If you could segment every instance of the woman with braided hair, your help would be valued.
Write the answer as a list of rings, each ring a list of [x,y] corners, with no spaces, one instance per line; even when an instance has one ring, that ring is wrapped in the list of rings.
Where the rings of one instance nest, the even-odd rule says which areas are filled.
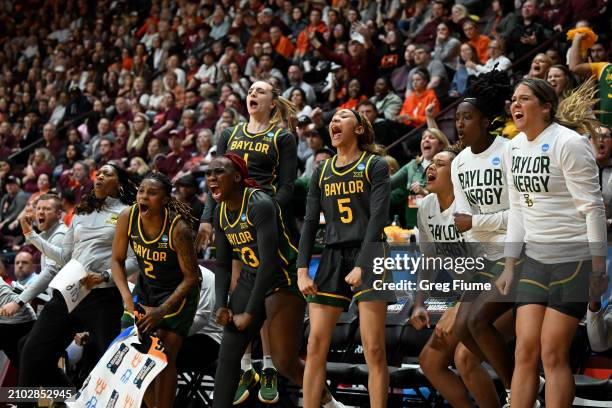
[[[117,232],[114,239],[112,257],[112,272],[127,311],[134,315],[135,304],[127,284],[125,269],[125,262],[129,244],[135,253],[141,270],[134,293],[140,306],[144,309],[144,315],[137,318],[137,327],[142,333],[155,331],[164,344],[168,364],[155,380],[155,386],[147,390],[145,401],[149,407],[166,408],[172,407],[176,389],[176,357],[183,341],[191,326],[198,306],[200,274],[191,229],[191,220],[190,209],[171,195],[172,185],[167,176],[157,172],[149,172],[142,180],[136,194],[136,204],[122,211],[117,222]]]
[[[123,169],[109,162],[98,170],[93,188],[76,208],[75,215],[61,245],[55,246],[44,240],[32,229],[28,221],[22,223],[23,232],[29,242],[51,259],[57,263],[58,269],[73,259],[79,262],[88,273],[82,281],[87,288],[93,289],[70,313],[60,291],[54,291],[52,299],[46,305],[26,341],[21,356],[19,379],[20,386],[66,386],[71,383],[56,364],[78,331],[88,331],[91,335],[93,350],[92,361],[97,361],[120,331],[120,322],[123,311],[121,295],[110,278],[112,243],[116,230],[117,220],[122,210],[133,203],[136,194],[137,180]],[[132,253],[126,268],[131,272],[138,270],[138,265]]]
[[[470,232],[472,240],[481,243],[486,259],[484,268],[477,275],[480,280],[494,282],[503,270],[503,246],[506,236],[507,217],[509,208],[507,178],[510,171],[509,144],[507,140],[492,133],[504,121],[506,101],[510,99],[512,89],[506,72],[493,70],[480,76],[471,83],[462,102],[457,106],[455,123],[459,139],[466,147],[454,160],[451,167],[454,192],[457,207],[454,217],[455,226],[462,233]],[[512,355],[505,341],[513,335],[513,318],[511,310],[514,304],[508,296],[501,295],[493,284],[492,289],[475,295],[469,307],[463,307],[457,317],[457,336],[461,343],[459,350],[461,361],[458,366],[470,367],[462,373],[462,379],[474,397],[478,405],[490,407],[499,406],[500,402],[493,383],[481,364],[483,359],[490,363],[507,391],[506,404],[510,403],[510,388],[513,368]]]

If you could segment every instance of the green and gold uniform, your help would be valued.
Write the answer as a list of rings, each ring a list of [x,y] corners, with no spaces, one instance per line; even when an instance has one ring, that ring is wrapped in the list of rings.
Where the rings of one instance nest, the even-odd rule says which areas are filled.
[[[388,167],[384,159],[378,156],[363,152],[355,162],[342,167],[336,167],[337,156],[327,160],[314,172],[309,189],[305,220],[299,247],[298,267],[308,267],[321,210],[325,219],[325,237],[326,245],[314,280],[317,286],[317,295],[309,296],[307,301],[347,308],[354,296],[357,301],[382,300],[393,302],[395,298],[392,292],[373,290],[374,280],[390,281],[392,278],[389,272],[380,275],[372,274],[372,258],[383,256],[387,253],[383,231],[388,218],[390,187]],[[354,294],[344,279],[356,265],[362,268],[362,286],[358,288]]]
[[[214,221],[218,240],[217,253],[217,280],[218,284],[217,301],[220,308],[225,305],[229,288],[229,276],[231,276],[231,261],[228,263],[228,255],[232,253],[243,262],[239,283],[250,287],[248,305],[245,310],[252,314],[263,306],[263,299],[268,295],[283,289],[298,295],[296,269],[297,250],[290,240],[282,220],[279,205],[261,189],[245,188],[240,210],[230,211],[225,203],[219,204]],[[230,266],[229,275],[225,267]],[[242,312],[231,309],[235,313]],[[278,244],[274,245],[276,239]]]
[[[131,207],[128,230],[129,241],[141,269],[134,292],[138,297],[138,302],[146,306],[157,307],[163,304],[173,293],[176,288],[183,280],[183,274],[180,267],[177,254],[173,246],[172,237],[174,227],[181,217],[164,209],[164,218],[163,225],[158,235],[150,240],[144,236],[139,213],[139,208],[137,204]],[[194,287],[181,302],[176,310],[166,315],[160,323],[159,328],[177,333],[182,336],[186,336],[193,322],[199,299],[199,287]]]
[[[286,211],[292,197],[294,184],[297,174],[297,150],[295,137],[288,131],[275,125],[271,125],[266,131],[254,134],[247,131],[247,123],[241,123],[233,127],[225,129],[222,133],[217,144],[216,155],[220,156],[228,152],[232,152],[242,157],[247,164],[250,176],[260,185],[261,189],[276,199],[282,210]],[[202,222],[212,222],[215,203],[210,195],[201,219]]]

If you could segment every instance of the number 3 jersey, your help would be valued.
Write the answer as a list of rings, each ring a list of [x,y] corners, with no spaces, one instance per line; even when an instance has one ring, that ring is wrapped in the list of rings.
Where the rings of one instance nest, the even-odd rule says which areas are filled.
[[[511,206],[508,223],[507,242],[512,243],[526,243],[526,252],[528,256],[542,263],[552,263],[573,262],[590,257],[590,253],[605,255],[606,235],[605,213],[599,181],[598,169],[591,145],[587,138],[563,126],[554,123],[549,126],[533,141],[529,141],[524,133],[517,135],[511,142],[511,177],[509,177]],[[506,256],[519,257],[521,245],[506,245]],[[592,245],[590,252],[587,242]]]
[[[363,152],[355,162],[342,167],[336,167],[337,155],[323,162],[313,174],[309,189],[304,231],[300,243],[300,256],[297,267],[306,267],[312,250],[311,228],[313,235],[319,222],[320,210],[325,216],[325,241],[327,246],[352,246],[363,247],[364,244],[383,241],[384,235],[383,231],[388,219],[390,187],[388,167],[384,159],[379,156]],[[362,266],[358,260],[357,266]]]
[[[139,213],[139,206],[136,204],[131,207],[128,231],[130,243],[135,254],[143,276],[150,287],[167,290],[176,288],[183,281],[183,275],[179,263],[177,254],[174,249],[172,239],[174,226],[181,216],[164,209],[164,218],[162,227],[157,236],[152,239],[147,239],[143,233],[142,224]]]
[[[243,269],[256,274],[261,263],[262,248],[266,246],[266,241],[258,242],[258,237],[254,214],[258,205],[264,205],[263,201],[272,201],[276,209],[278,229],[274,232],[278,238],[278,250],[277,254],[281,262],[282,275],[286,277],[288,285],[294,281],[295,261],[297,257],[297,250],[291,242],[284,225],[278,204],[262,190],[251,188],[245,188],[240,210],[231,212],[225,203],[220,203],[218,214],[219,227],[224,233],[235,254],[242,260]]]

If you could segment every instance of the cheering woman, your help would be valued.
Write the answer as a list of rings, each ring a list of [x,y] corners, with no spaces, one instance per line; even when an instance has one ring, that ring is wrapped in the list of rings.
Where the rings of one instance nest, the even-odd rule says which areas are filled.
[[[373,290],[374,279],[388,279],[388,273],[376,276],[372,273],[370,257],[383,246],[384,235],[383,230],[388,218],[390,187],[388,167],[385,160],[371,152],[374,134],[371,124],[364,116],[353,110],[343,109],[335,113],[329,127],[332,143],[339,154],[324,162],[314,173],[309,188],[305,220],[299,247],[298,270],[298,284],[309,303],[310,331],[303,390],[305,408],[312,408],[321,406],[321,393],[325,384],[326,362],[333,329],[342,311],[347,308],[354,298],[358,303],[361,333],[369,373],[368,386],[371,406],[381,407],[386,406],[388,387],[388,371],[385,349],[385,323],[387,303],[394,300],[393,293]],[[314,280],[309,277],[308,270],[321,210],[326,220],[325,230],[326,246]]]
[[[456,113],[456,126],[459,140],[466,146],[451,163],[452,179],[457,207],[454,222],[460,232],[470,231],[472,240],[482,243],[487,262],[484,270],[479,272],[479,277],[493,283],[503,271],[503,254],[509,205],[506,179],[510,169],[507,139],[491,134],[490,130],[495,128],[496,118],[504,115],[506,100],[510,99],[512,90],[507,73],[494,70],[480,76],[472,82],[463,101],[458,105]],[[470,305],[467,322],[458,326],[457,334],[461,342],[476,355],[485,357],[496,371],[505,388],[509,393],[513,368],[512,356],[505,339],[513,334],[513,318],[510,310],[515,303],[503,297],[493,284],[492,290],[482,292]],[[461,377],[480,406],[494,407],[500,405],[497,393],[485,370],[480,365],[481,361],[476,361],[470,375]]]
[[[108,163],[98,170],[93,189],[77,207],[72,223],[65,236],[61,246],[54,246],[45,241],[29,227],[24,227],[24,233],[29,242],[61,267],[72,259],[77,260],[88,272],[81,282],[88,288],[94,288],[70,313],[60,291],[54,291],[52,299],[46,304],[23,347],[19,377],[19,386],[66,386],[70,382],[56,364],[77,332],[88,331],[91,335],[91,344],[95,354],[93,361],[97,361],[120,331],[120,322],[123,311],[121,295],[110,278],[112,243],[119,215],[123,210],[134,202],[137,185],[136,180],[123,169]],[[127,267],[129,274],[139,268],[132,255]]]
[[[147,404],[151,407],[172,407],[176,388],[176,357],[186,335],[191,327],[198,304],[200,276],[191,229],[191,217],[189,207],[172,197],[172,184],[166,176],[160,173],[147,173],[141,182],[136,195],[136,204],[122,211],[117,222],[117,229],[113,243],[112,262],[112,270],[113,278],[120,292],[127,311],[133,314],[135,306],[127,282],[125,263],[129,244],[136,255],[141,270],[134,293],[144,311],[144,316],[137,316],[137,324],[139,331],[144,333],[156,330],[158,337],[163,341],[168,364],[155,380],[154,395],[151,388],[147,391]]]
[[[426,258],[470,256],[471,252],[466,243],[469,239],[469,233],[463,234],[456,227],[453,216],[459,208],[455,199],[451,175],[451,165],[461,147],[456,145],[451,149],[444,150],[433,157],[432,164],[426,169],[427,189],[431,193],[423,199],[418,215],[419,242],[421,251]],[[462,317],[469,310],[470,302],[462,301],[448,308],[442,316],[419,356],[419,363],[425,375],[432,384],[453,407],[473,407],[470,397],[462,378],[473,374],[474,365],[469,363],[474,359],[471,353],[459,343],[457,333]],[[430,326],[429,316],[424,305],[426,291],[417,291],[411,319],[413,326],[419,330]],[[423,268],[420,272],[419,279],[434,281],[438,270]],[[449,271],[454,278],[469,281],[474,277],[474,271],[471,270],[459,275]],[[454,360],[461,376],[456,375],[448,366]],[[471,390],[476,397],[479,390]],[[491,382],[490,378],[481,378],[486,381]]]
[[[605,262],[606,250],[606,221],[597,165],[589,140],[565,125],[579,130],[587,121],[590,105],[576,99],[574,93],[563,100],[564,107],[571,106],[571,121],[559,119],[568,115],[557,114],[558,98],[553,87],[544,80],[532,78],[522,80],[515,89],[512,99],[511,112],[517,128],[521,133],[510,141],[512,160],[510,186],[510,209],[505,251],[506,258],[505,269],[497,283],[501,293],[507,293],[513,281],[518,280],[517,299],[515,368],[512,380],[512,407],[532,407],[536,398],[540,357],[543,364],[546,381],[545,406],[563,407],[572,405],[575,386],[569,362],[570,345],[579,322],[585,313],[590,289],[592,297],[598,297],[607,285]],[[516,274],[514,266],[521,253],[524,242],[526,259],[520,275]]]
[[[242,157],[247,164],[249,173],[262,189],[277,201],[284,214],[290,214],[289,203],[292,197],[293,187],[297,172],[297,150],[295,137],[283,127],[287,124],[295,113],[295,106],[286,99],[280,96],[280,91],[267,81],[257,81],[250,86],[247,97],[247,108],[249,115],[249,121],[224,130],[217,145],[217,155],[232,152]],[[264,368],[271,368],[265,372],[271,377],[264,383],[275,386],[260,393],[259,398],[266,403],[272,403],[278,396],[275,385],[276,377],[270,354],[267,324],[264,324],[262,332],[262,344],[264,355]],[[242,364],[243,374],[235,398],[234,404],[240,403],[248,398],[250,388],[258,382],[258,376],[252,366],[249,351],[245,354]],[[198,248],[206,245],[211,239],[213,227],[212,223],[215,202],[210,193],[202,217],[197,242]],[[234,261],[234,283],[241,268],[240,261]],[[292,231],[291,218],[290,215],[284,219],[287,226]],[[262,394],[272,395],[270,400]]]
[[[219,357],[219,363],[215,378],[214,407],[226,407],[231,406],[240,375],[240,359],[250,341],[256,336],[266,319],[269,323],[271,355],[280,373],[299,386],[302,382],[303,366],[298,356],[305,302],[298,292],[295,271],[296,248],[291,244],[283,223],[278,205],[268,194],[257,188],[257,183],[248,176],[247,165],[241,157],[233,153],[228,153],[212,161],[207,171],[207,183],[214,199],[219,203],[215,211],[215,240],[217,252],[216,289],[216,308],[217,322],[225,326]],[[239,254],[243,267],[234,290],[228,302],[233,253]]]

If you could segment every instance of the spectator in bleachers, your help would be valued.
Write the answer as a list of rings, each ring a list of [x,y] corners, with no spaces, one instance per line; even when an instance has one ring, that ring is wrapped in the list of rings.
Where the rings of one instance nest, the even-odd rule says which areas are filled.
[[[298,117],[304,115],[309,116],[312,111],[312,107],[306,104],[306,94],[301,88],[297,87],[292,89],[291,94],[289,99],[296,107],[297,112],[296,115]]]
[[[413,39],[415,43],[424,44],[433,49],[435,45],[438,25],[446,21],[447,17],[446,16],[448,12],[444,1],[440,0],[436,0],[431,5],[431,12],[425,24],[421,26],[419,30],[414,33]]]
[[[356,23],[354,28],[356,32],[360,37],[350,40],[348,47],[348,55],[333,52],[323,45],[316,36],[314,32],[310,34],[309,40],[312,45],[324,58],[346,67],[351,78],[358,79],[362,86],[365,94],[372,94],[373,86],[370,79],[375,77],[376,66],[370,62],[374,60],[374,54],[373,45],[370,39],[370,35],[368,27],[361,23]]]
[[[369,99],[375,104],[378,114],[388,120],[396,120],[397,117],[402,106],[402,99],[392,91],[390,80],[386,77],[381,77],[376,80],[374,87],[375,95]]]
[[[294,35],[297,35],[296,47],[294,57],[295,60],[301,60],[310,49],[312,40],[314,32],[317,32],[322,34],[328,31],[328,27],[322,20],[322,13],[320,9],[314,8],[310,11],[309,20],[309,24],[304,28],[300,22],[301,18],[301,11],[296,16],[296,8],[294,8],[293,15],[294,23],[292,24],[292,28]],[[301,31],[296,31],[297,27],[301,28]]]
[[[527,0],[522,4],[521,11],[521,17],[508,36],[506,44],[506,49],[512,56],[512,60],[516,61],[525,56],[550,37],[550,32],[546,26],[537,15],[537,5],[535,0]],[[529,60],[523,60],[516,69],[517,72],[526,72],[529,68]]]
[[[113,145],[113,149],[112,158],[117,159],[124,160],[127,156],[127,144],[129,136],[129,130],[127,122],[119,122],[116,127],[116,140]]]
[[[22,190],[18,179],[14,176],[8,176],[5,181],[4,184],[6,192],[0,200],[0,240],[6,241],[6,235],[12,236],[14,237],[20,234],[19,228],[9,228],[10,224],[13,223],[24,208],[29,198],[29,194]]]
[[[176,198],[180,201],[188,205],[191,211],[191,215],[193,219],[191,223],[194,232],[197,233],[199,226],[199,221],[204,210],[204,204],[199,200],[198,196],[201,192],[195,177],[191,174],[186,174],[175,181],[174,185],[176,189]]]
[[[184,149],[188,150],[192,150],[195,146],[195,140],[197,133],[200,129],[197,123],[197,115],[195,111],[191,110],[184,110],[182,116],[182,123],[178,130],[178,137],[182,140],[181,143]]]
[[[415,67],[408,73],[406,88],[406,97],[409,96],[412,91],[412,84],[413,74],[418,71],[416,70],[427,71],[429,78],[425,88],[435,90],[435,93],[438,97],[440,99],[448,93],[449,82],[446,71],[442,62],[431,58],[431,49],[424,45],[417,45],[415,49],[414,56]]]
[[[379,62],[378,71],[381,76],[389,77],[395,69],[404,65],[405,63],[404,56],[405,52],[401,35],[398,30],[392,29],[384,34],[380,34],[379,38],[382,43],[382,48],[377,53]]]
[[[171,130],[169,135],[168,142],[169,151],[166,155],[157,159],[155,167],[157,170],[165,174],[170,178],[173,179],[175,175],[179,172],[190,158],[190,154],[186,151],[184,149],[182,145],[182,140],[177,130]]]
[[[60,141],[57,137],[56,131],[56,127],[51,123],[46,123],[43,128],[43,135],[44,143],[43,147],[47,148],[53,157],[57,157],[62,149],[62,145]]]
[[[212,101],[206,99],[201,105],[201,113],[199,122],[198,127],[203,128],[209,129],[211,130],[215,128],[218,118],[217,109]]]
[[[572,40],[569,56],[569,67],[572,72],[584,78],[594,77],[598,82],[600,100],[600,121],[609,127],[612,126],[612,109],[611,86],[608,79],[612,73],[612,64],[608,59],[602,44],[594,44],[596,52],[590,52],[593,62],[584,62],[581,56],[581,45],[585,38],[585,34],[581,33],[577,33]]]
[[[445,21],[438,24],[436,31],[435,46],[433,53],[433,59],[440,61],[453,70],[456,70],[459,55],[459,51],[461,44],[457,38],[451,36],[449,25]]]
[[[463,31],[468,39],[467,43],[473,46],[476,50],[478,57],[479,61],[486,61],[488,57],[488,46],[491,39],[485,35],[480,34],[480,30],[475,22],[471,20],[467,20],[467,21],[463,23]]]
[[[123,97],[119,97],[115,99],[114,112],[111,128],[116,132],[117,125],[121,122],[132,122],[133,116],[128,101]]]
[[[359,80],[355,78],[348,82],[347,91],[343,97],[337,100],[335,99],[336,97],[335,93],[330,93],[330,102],[338,104],[337,110],[346,109],[355,109],[358,103],[363,100],[367,99],[363,91],[362,86]]]
[[[96,167],[100,167],[112,160],[116,158],[113,151],[115,144],[112,139],[107,137],[103,137],[100,141],[99,146],[100,146],[99,150],[98,155],[94,157],[95,163],[96,163]]]
[[[452,97],[459,97],[464,94],[469,84],[469,76],[477,76],[478,72],[475,68],[480,64],[477,53],[473,46],[467,43],[461,44],[460,53],[460,63],[453,78],[449,94]]]
[[[288,84],[288,88],[284,91],[283,95],[286,99],[290,99],[291,89],[297,87],[301,88],[306,94],[306,103],[310,105],[314,104],[316,101],[316,96],[313,87],[309,84],[303,81],[303,73],[299,65],[294,64],[289,67],[287,72]]]
[[[101,140],[105,138],[115,141],[115,137],[111,129],[110,121],[106,118],[101,118],[98,123],[97,127],[98,133],[93,136],[89,142],[88,146],[85,152],[85,157],[95,157],[99,156],[99,152]]]
[[[464,32],[463,27],[464,23],[471,20],[468,11],[464,5],[458,4],[454,4],[451,9],[450,21],[448,21],[449,27],[451,31],[457,35],[462,42],[468,39],[467,38]]]
[[[414,56],[416,48],[416,45],[410,43],[406,48],[404,54],[404,58],[405,64],[397,68],[392,72],[391,77],[391,82],[395,91],[400,95],[405,95],[407,87],[408,82],[409,72],[415,67]]]
[[[317,131],[314,127],[314,124],[310,124],[307,128],[304,133],[311,153],[307,159],[305,165],[305,169],[303,173],[303,176],[310,178],[312,175],[315,168],[315,153],[321,149],[326,148],[324,139]]]
[[[434,155],[446,148],[450,145],[448,139],[440,130],[433,128],[428,128],[423,134],[420,144],[420,155],[402,167],[391,179],[391,189],[403,188],[408,191],[409,196],[409,204],[406,208],[406,226],[411,228],[417,225],[417,215],[418,201],[429,193],[425,188],[426,183],[425,170],[430,163]]]
[[[130,134],[126,146],[127,154],[131,156],[137,156],[144,157],[146,150],[146,143],[149,137],[149,126],[148,117],[143,113],[137,113],[130,125]]]
[[[504,54],[503,49],[503,42],[500,40],[494,39],[489,42],[488,49],[488,59],[484,65],[477,64],[472,61],[464,61],[466,67],[470,69],[475,69],[478,74],[485,73],[492,71],[494,68],[500,71],[505,71],[511,67],[512,63]]]
[[[484,30],[484,34],[500,40],[505,43],[514,27],[518,22],[519,16],[515,13],[514,0],[494,0],[492,3],[492,9],[494,13],[493,17],[489,22]]]
[[[568,68],[564,65],[552,65],[548,71],[546,80],[555,90],[555,92],[561,101],[574,87],[574,79],[571,73]]]
[[[23,188],[26,192],[31,193],[37,191],[37,184],[38,178],[41,174],[45,174],[49,176],[53,173],[54,159],[50,151],[45,148],[37,148],[34,152],[28,165],[23,171],[25,176],[22,179]]]
[[[545,53],[539,53],[533,58],[530,69],[528,73],[524,78],[532,78],[547,79],[548,69],[552,66],[552,62]]]
[[[440,111],[440,104],[433,89],[427,87],[431,80],[427,71],[418,68],[412,75],[412,92],[405,99],[397,119],[408,125],[418,127],[427,122],[426,121],[425,109],[431,104],[435,105],[434,112]]]
[[[58,181],[58,185],[62,191],[67,190],[72,190],[74,193],[76,202],[80,202],[81,198],[94,186],[89,176],[91,169],[84,161],[76,161],[70,170],[64,172]]]
[[[152,136],[163,142],[168,141],[170,131],[174,129],[179,123],[181,115],[180,111],[175,104],[175,98],[174,94],[170,92],[166,92],[164,95],[162,104],[163,108],[163,112],[155,116],[152,128]],[[172,72],[170,76],[174,75]]]

